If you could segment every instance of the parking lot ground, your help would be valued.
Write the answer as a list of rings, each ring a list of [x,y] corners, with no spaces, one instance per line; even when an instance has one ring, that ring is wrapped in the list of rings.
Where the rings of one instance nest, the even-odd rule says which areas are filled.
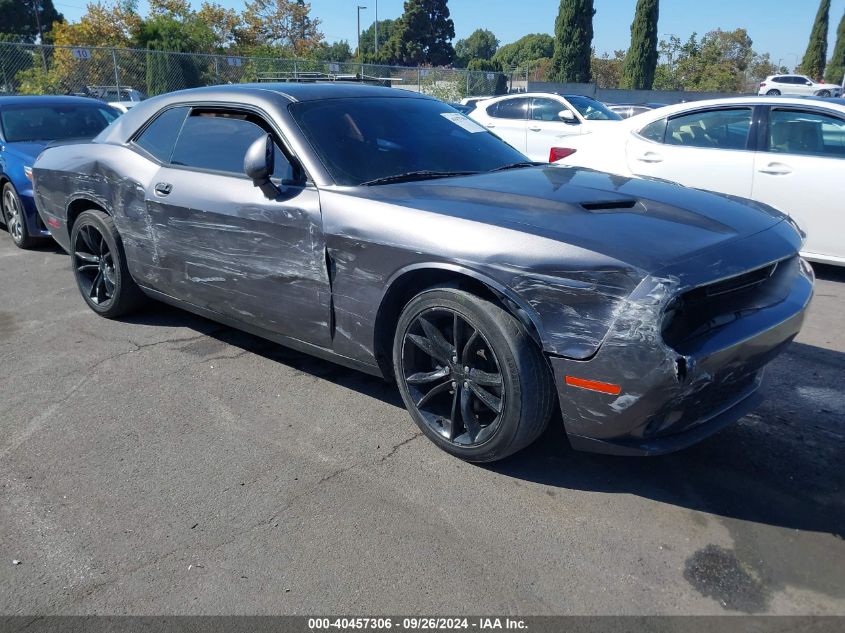
[[[393,387],[376,379],[311,358],[156,303],[133,317],[111,322],[93,315],[78,295],[66,256],[48,245],[32,252],[18,251],[3,232],[0,245],[0,614],[364,614],[718,614],[722,613],[845,614],[845,319],[845,271],[821,267],[816,298],[800,338],[768,369],[763,406],[727,430],[682,453],[648,460],[576,454],[568,447],[558,420],[532,448],[493,466],[468,465],[441,452],[418,434]]]

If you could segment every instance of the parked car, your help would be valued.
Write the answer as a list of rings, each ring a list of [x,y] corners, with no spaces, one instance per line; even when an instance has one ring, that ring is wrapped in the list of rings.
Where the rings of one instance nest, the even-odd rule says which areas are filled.
[[[466,97],[461,99],[461,105],[475,107],[479,102],[487,100],[493,98],[492,96],[477,96],[475,97]]]
[[[465,115],[467,115],[474,109],[474,105],[466,105],[459,103],[448,103],[452,108]]]
[[[563,139],[578,135],[586,134],[619,121],[623,118],[608,109],[604,104],[589,97],[574,95],[563,96],[549,93],[522,93],[479,102],[469,116],[477,121],[534,161],[551,162],[561,157],[555,149],[563,144]]]
[[[242,85],[194,89],[160,96],[135,106],[89,144],[48,148],[34,166],[37,206],[56,240],[69,252],[80,294],[93,312],[112,319],[135,308],[146,295],[284,344],[377,375],[395,377],[407,408],[422,432],[444,450],[470,461],[493,461],[525,447],[541,434],[558,402],[571,443],[580,449],[628,454],[651,454],[679,449],[709,435],[743,414],[753,404],[762,369],[797,333],[813,290],[812,270],[797,256],[801,236],[784,215],[772,209],[663,183],[550,165],[537,166],[481,126],[435,99],[406,91],[367,86],[311,83]]]
[[[127,111],[145,99],[146,95],[140,91],[128,86],[124,86],[118,87],[113,85],[111,86],[86,86],[85,95],[108,103],[122,112]]]
[[[119,115],[113,108],[94,100],[75,97],[35,96],[16,96],[12,97],[0,97],[0,191],[0,220],[7,228],[17,246],[21,248],[28,248],[34,245],[39,238],[49,237],[49,233],[37,214],[32,192],[31,167],[35,158],[49,143],[71,139],[91,139]]]
[[[609,110],[619,115],[621,118],[626,119],[636,115],[651,111],[658,108],[662,107],[667,104],[646,103],[634,104],[615,104],[607,103],[606,105]]]
[[[801,254],[811,261],[845,265],[845,178],[845,106],[828,99],[747,97],[689,103],[669,107],[631,119],[616,128],[587,139],[572,138],[567,145],[570,154],[564,160],[567,164],[583,166],[628,176],[649,176],[673,181],[688,186],[751,199],[771,205],[794,218],[808,234]]]
[[[815,81],[804,75],[774,75],[766,78],[760,85],[758,94],[772,96],[784,95],[791,96],[803,96],[840,97],[842,93],[842,86]]]

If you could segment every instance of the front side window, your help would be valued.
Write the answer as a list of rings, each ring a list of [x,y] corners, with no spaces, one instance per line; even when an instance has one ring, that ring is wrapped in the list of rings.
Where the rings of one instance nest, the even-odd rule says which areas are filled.
[[[733,150],[741,150],[746,148],[752,119],[752,108],[734,108],[705,111],[674,117],[668,121],[665,137],[665,144],[702,148],[709,148]]]
[[[135,140],[135,144],[143,149],[161,162],[169,162],[175,143],[189,110],[189,107],[177,107],[166,110],[157,116],[141,133]]]
[[[120,112],[105,104],[101,106],[86,104],[6,105],[0,112],[0,125],[7,142],[53,141],[78,138],[83,139],[92,138],[96,136],[119,116]]]
[[[260,119],[251,113],[194,110],[184,122],[170,160],[171,164],[198,169],[223,172],[240,175],[244,174],[243,167],[245,154],[254,141],[266,135],[268,131],[260,123]],[[292,167],[276,144],[275,152],[275,168],[273,177],[283,180],[293,180]]]
[[[561,120],[559,113],[564,110],[569,110],[566,106],[555,100],[547,98],[532,98],[531,118],[532,120],[552,122]]]
[[[622,120],[622,117],[608,109],[604,104],[588,97],[576,96],[567,96],[566,99],[578,112],[585,120],[593,120],[602,121],[613,120],[615,121]]]
[[[774,153],[845,158],[845,120],[815,112],[786,109],[772,109],[769,119],[768,151]]]
[[[492,117],[510,119],[528,119],[529,100],[525,98],[506,99],[498,103],[498,107],[492,113],[488,111]]]
[[[413,172],[453,173],[458,172],[480,172],[527,161],[526,157],[474,121],[460,114],[442,102],[431,99],[396,97],[376,97],[372,98],[343,98],[297,102],[288,107],[291,115],[335,182],[342,185],[357,186],[367,182]]]

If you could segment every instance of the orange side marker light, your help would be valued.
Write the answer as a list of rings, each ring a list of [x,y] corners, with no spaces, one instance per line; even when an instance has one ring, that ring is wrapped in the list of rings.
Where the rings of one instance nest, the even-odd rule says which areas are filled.
[[[621,386],[613,384],[579,378],[571,376],[566,376],[565,381],[567,385],[587,390],[589,390],[612,395],[619,395],[621,392]]]

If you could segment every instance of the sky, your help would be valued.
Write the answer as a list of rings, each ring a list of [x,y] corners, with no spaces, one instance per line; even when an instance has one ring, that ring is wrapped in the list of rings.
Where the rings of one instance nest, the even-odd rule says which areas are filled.
[[[661,37],[674,34],[685,40],[693,31],[702,34],[717,28],[731,30],[742,27],[750,33],[756,53],[770,52],[773,61],[791,67],[797,65],[803,56],[818,6],[818,0],[661,0],[659,30]],[[449,6],[456,30],[456,39],[465,37],[478,28],[490,29],[504,45],[527,34],[537,32],[552,33],[559,4],[558,0],[449,0]],[[328,42],[346,38],[354,49],[356,42],[356,5],[366,5],[367,9],[361,11],[362,29],[371,24],[375,16],[375,0],[311,0],[312,16],[322,20],[321,28]],[[599,54],[627,48],[636,0],[595,0],[594,46]],[[54,4],[69,20],[77,20],[85,11],[85,0],[54,0]],[[399,17],[403,9],[403,0],[378,0],[378,19]],[[833,50],[836,28],[845,9],[845,0],[832,0],[829,53]],[[215,0],[226,6],[243,9],[244,0]],[[142,13],[146,12],[146,0],[140,0],[139,7]],[[191,0],[198,7],[202,0]]]

